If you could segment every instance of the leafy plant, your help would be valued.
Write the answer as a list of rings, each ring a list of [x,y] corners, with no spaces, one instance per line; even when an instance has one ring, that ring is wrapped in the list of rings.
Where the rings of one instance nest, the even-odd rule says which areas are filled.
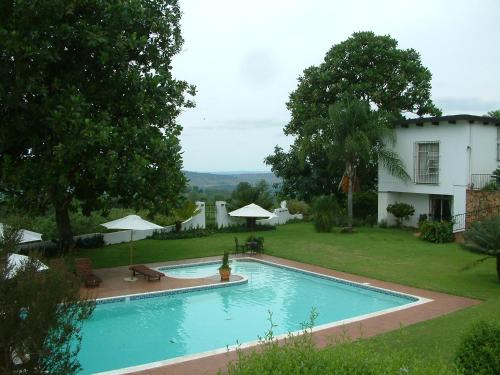
[[[0,254],[0,303],[1,307],[0,320],[1,333],[0,340],[0,373],[8,375],[21,373],[30,374],[70,375],[79,373],[81,369],[77,356],[80,349],[82,323],[91,316],[95,304],[93,300],[81,299],[80,292],[80,282],[61,260],[51,262],[50,267],[42,272],[38,271],[39,261],[33,254],[16,272],[14,277],[9,277],[9,268],[4,254]],[[16,356],[24,359],[21,368],[14,368],[13,360]]]
[[[442,363],[436,362],[432,363],[419,359],[418,354],[409,350],[395,351],[379,344],[370,344],[363,342],[357,345],[346,335],[335,337],[335,345],[322,350],[317,347],[313,338],[312,331],[318,313],[313,309],[310,316],[309,321],[302,323],[302,332],[298,335],[289,334],[281,343],[276,339],[274,331],[276,327],[272,319],[272,315],[270,311],[268,320],[270,327],[259,340],[260,345],[255,349],[244,351],[237,348],[237,361],[230,362],[227,369],[228,375],[263,375],[286,374],[294,375],[313,374],[333,374],[337,375],[368,374],[372,375],[403,374],[423,375],[434,374],[451,374]]]
[[[207,237],[212,235],[216,232],[210,229],[196,228],[191,229],[177,232],[178,231],[165,232],[167,231],[156,231],[152,234],[151,238],[155,240],[168,240],[185,239],[194,238]]]
[[[367,222],[372,223],[373,221],[372,217],[376,217],[378,208],[378,196],[376,192],[372,191],[361,191],[353,193],[353,213],[355,218],[366,220],[368,218]]]
[[[500,374],[500,325],[496,322],[479,321],[472,325],[470,329],[463,337],[456,353],[454,362],[460,374],[467,375],[479,375]]]
[[[492,257],[496,258],[496,267],[498,279],[500,280],[500,217],[495,218],[473,223],[470,229],[466,230],[464,233],[464,240],[463,247],[470,251],[487,255],[487,256],[478,260],[468,267],[469,268],[486,260]]]
[[[303,214],[304,218],[306,221],[308,217],[311,213],[311,207],[304,201],[299,200],[295,199],[291,199],[287,201],[287,207],[290,214],[299,214],[297,213]]]
[[[428,220],[428,215],[426,214],[420,214],[418,220],[418,226],[420,230],[422,224]]]
[[[426,241],[437,243],[443,243],[450,242],[454,240],[453,233],[453,225],[451,222],[439,221],[425,221],[421,223],[420,232],[420,238]]]
[[[403,220],[407,220],[414,214],[415,210],[413,206],[403,202],[397,202],[393,204],[389,204],[387,207],[387,211],[396,217],[397,221],[397,226],[400,227],[402,226]]]
[[[105,245],[104,240],[104,236],[101,234],[96,234],[96,235],[80,238],[76,241],[76,247],[81,249],[85,249],[98,248],[102,247]]]
[[[190,201],[185,201],[178,207],[173,210],[173,213],[175,217],[175,229],[178,233],[182,228],[182,222],[188,219],[198,213],[199,209],[197,208],[196,204]]]
[[[230,270],[229,261],[229,252],[227,251],[225,251],[223,255],[222,261],[222,265],[219,268],[219,269],[224,270]]]
[[[378,227],[383,228],[388,228],[388,224],[386,219],[381,219],[378,223]]]
[[[314,224],[316,231],[321,232],[330,232],[334,224],[335,216],[339,210],[338,205],[336,199],[332,196],[321,196],[314,199],[313,204]]]

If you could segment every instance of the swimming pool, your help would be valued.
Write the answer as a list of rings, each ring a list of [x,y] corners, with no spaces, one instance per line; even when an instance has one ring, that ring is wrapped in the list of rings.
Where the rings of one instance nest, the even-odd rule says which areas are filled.
[[[217,284],[213,286],[100,300],[92,316],[84,325],[82,345],[78,358],[84,369],[81,374],[87,374],[147,364],[153,362],[178,359],[183,356],[221,349],[240,343],[253,342],[269,328],[268,311],[273,312],[274,334],[279,335],[301,330],[301,323],[307,321],[313,307],[319,314],[314,325],[319,329],[376,313],[409,307],[426,301],[419,298],[286,267],[255,260],[239,260],[232,265],[232,272],[245,277],[234,284]],[[192,277],[216,272],[219,264],[214,262],[188,267],[165,268],[161,271]]]

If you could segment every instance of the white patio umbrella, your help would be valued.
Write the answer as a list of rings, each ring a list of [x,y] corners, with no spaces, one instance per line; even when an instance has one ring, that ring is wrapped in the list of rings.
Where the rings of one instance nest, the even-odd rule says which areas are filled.
[[[113,229],[130,230],[130,267],[133,263],[132,238],[134,229],[135,230],[163,229],[163,227],[143,219],[137,215],[129,215],[120,219],[114,220],[106,223],[100,224],[109,229]],[[127,281],[133,281],[138,280],[132,276],[129,278],[124,279]]]
[[[251,204],[245,206],[231,212],[228,214],[232,217],[239,217],[246,218],[249,225],[255,225],[256,218],[271,218],[276,216],[274,214],[255,204],[251,202]]]
[[[40,241],[42,240],[42,234],[24,229],[20,229],[21,235],[21,237],[20,242],[22,243]],[[0,236],[2,236],[3,235],[4,225],[0,223]]]
[[[15,276],[20,268],[21,268],[31,259],[27,256],[13,253],[8,255],[7,260],[8,266],[9,268],[7,276],[9,279]],[[41,271],[50,268],[37,259],[36,262],[37,271]]]

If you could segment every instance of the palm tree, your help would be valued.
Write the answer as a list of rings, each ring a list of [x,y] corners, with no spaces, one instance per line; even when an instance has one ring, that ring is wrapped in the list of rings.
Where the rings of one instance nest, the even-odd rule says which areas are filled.
[[[500,217],[495,217],[497,218],[488,219],[481,222],[476,222],[472,224],[472,227],[464,232],[464,242],[463,247],[468,250],[477,253],[485,254],[486,257],[481,258],[470,265],[465,267],[464,269],[470,268],[492,257],[496,259],[496,268],[498,280],[500,281]]]
[[[395,143],[395,133],[389,122],[389,117],[383,113],[371,110],[368,101],[356,99],[346,99],[330,106],[328,119],[315,119],[306,124],[306,137],[302,139],[303,154],[307,155],[307,151],[322,152],[328,157],[332,164],[341,160],[344,165],[344,175],[348,180],[348,230],[352,230],[353,212],[353,182],[356,177],[358,169],[363,166],[379,162],[393,175],[406,181],[410,178],[397,154],[388,147]]]

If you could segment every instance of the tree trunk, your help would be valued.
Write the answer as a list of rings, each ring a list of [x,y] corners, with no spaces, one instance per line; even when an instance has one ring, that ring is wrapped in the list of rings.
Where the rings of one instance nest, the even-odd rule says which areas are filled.
[[[58,205],[54,204],[56,221],[57,228],[59,236],[59,249],[61,254],[68,252],[69,249],[73,247],[74,243],[72,231],[71,224],[69,216],[68,207],[66,204]]]
[[[353,178],[351,174],[347,177],[349,178],[348,185],[348,194],[347,198],[348,202],[347,206],[348,210],[348,228],[352,229],[353,225]]]

